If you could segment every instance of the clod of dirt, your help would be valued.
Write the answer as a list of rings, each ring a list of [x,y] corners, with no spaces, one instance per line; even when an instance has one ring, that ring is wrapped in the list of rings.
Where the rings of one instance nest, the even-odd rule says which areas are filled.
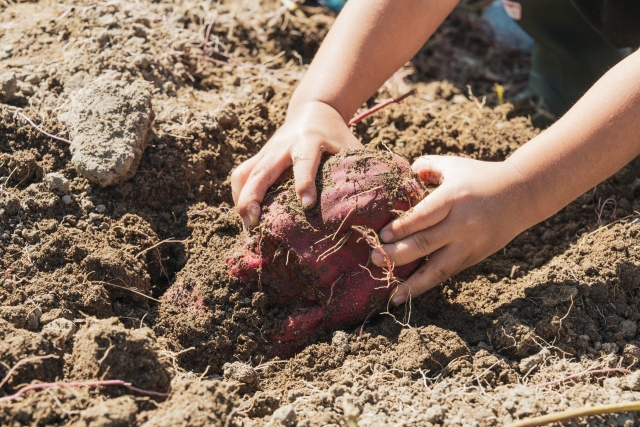
[[[12,98],[17,87],[17,81],[13,72],[7,71],[7,72],[0,74],[0,102],[5,103]]]
[[[162,360],[159,356],[159,348],[155,336],[149,328],[127,329],[115,318],[102,320],[88,320],[88,325],[76,334],[72,357],[70,378],[75,380],[114,379],[123,380],[139,388],[161,392],[167,392],[171,379],[169,365],[166,359]]]
[[[430,326],[402,330],[398,338],[398,344],[396,348],[396,352],[398,358],[396,363],[399,368],[406,370],[412,370],[423,369],[431,371],[435,371],[443,369],[447,364],[456,358],[470,353],[469,349],[463,340],[454,332],[442,329],[431,324]]]
[[[227,363],[223,365],[223,375],[225,379],[235,381],[246,386],[251,389],[256,387],[259,383],[258,375],[254,369],[250,365],[240,362],[235,362],[231,363]]]
[[[232,425],[229,418],[233,408],[237,406],[235,391],[234,387],[219,381],[194,381],[180,380],[172,384],[172,394],[169,400],[161,403],[158,407],[142,425],[142,427],[170,427],[188,425],[192,427],[203,427]],[[187,419],[189,424],[184,424]]]
[[[542,302],[546,307],[554,307],[560,304],[565,303],[570,301],[577,296],[578,292],[577,288],[574,286],[557,286],[553,293],[549,293],[543,297]]]
[[[35,356],[54,355],[55,357],[39,360],[23,364],[18,367],[3,387],[2,391],[7,394],[13,391],[20,385],[29,384],[36,379],[39,382],[50,382],[62,377],[63,359],[59,357],[59,353],[52,342],[35,333],[22,333],[22,334],[2,339],[0,342],[0,359],[3,363],[0,366],[0,378],[4,378],[8,371],[9,367],[13,366],[23,359]]]
[[[135,419],[138,408],[133,398],[129,396],[122,396],[101,402],[96,405],[80,412],[80,419],[74,427],[126,427],[132,425]]]
[[[279,408],[272,414],[269,422],[266,426],[273,427],[293,427],[296,423],[297,419],[297,415],[295,410],[291,405],[287,405]]]
[[[58,318],[45,325],[42,329],[41,333],[46,339],[54,341],[58,349],[59,347],[62,351],[66,351],[67,346],[70,342],[77,329],[76,325],[72,321],[62,318]]]
[[[618,265],[617,269],[618,277],[619,278],[621,287],[628,292],[631,292],[640,287],[640,267],[636,265],[629,262],[623,262]]]
[[[521,323],[521,321],[510,314],[505,314],[496,320],[493,328],[488,334],[492,345],[498,350],[520,357],[532,355],[539,347],[535,340],[535,331],[530,327]]]
[[[634,343],[630,343],[625,346],[622,353],[623,357],[623,361],[624,365],[629,366],[638,366],[640,363],[640,343]]]
[[[623,388],[628,389],[634,391],[640,391],[640,371],[636,371],[631,374],[624,378],[623,377],[622,384]]]
[[[123,182],[134,176],[147,143],[148,134],[154,115],[151,106],[152,95],[146,82],[136,81],[124,87],[116,82],[107,80],[97,80],[76,93],[72,98],[68,112],[60,114],[59,119],[70,128],[72,162],[80,174],[103,187]]]
[[[551,356],[551,352],[546,348],[544,348],[538,353],[529,357],[522,359],[518,365],[518,368],[521,374],[525,375],[531,372],[536,368],[543,365],[544,362]]]
[[[5,320],[12,324],[17,328],[24,328],[32,331],[37,329],[39,325],[39,322],[42,312],[40,308],[36,306],[26,305],[21,305],[19,306],[0,306],[0,318]]]

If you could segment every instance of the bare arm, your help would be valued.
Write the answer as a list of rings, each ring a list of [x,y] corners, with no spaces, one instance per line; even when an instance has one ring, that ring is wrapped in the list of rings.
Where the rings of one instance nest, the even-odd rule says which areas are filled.
[[[602,77],[569,112],[548,129],[523,146],[504,162],[484,162],[454,157],[424,156],[414,163],[413,169],[423,176],[438,176],[443,183],[407,215],[392,222],[381,231],[381,237],[387,244],[382,247],[396,265],[402,265],[429,254],[429,260],[395,292],[394,303],[403,303],[409,294],[416,296],[442,282],[452,275],[480,261],[500,249],[522,231],[554,214],[578,196],[613,174],[640,153],[640,50],[621,62]],[[371,258],[375,264],[384,265],[383,255],[374,251]]]
[[[256,226],[259,219],[260,205],[267,190],[286,168],[293,165],[297,195],[304,208],[314,206],[317,197],[314,180],[323,151],[333,155],[342,149],[362,146],[345,125],[359,107],[388,78],[414,55],[455,6],[458,0],[350,0],[337,19],[299,86],[291,99],[285,123],[259,153],[238,167],[231,176],[233,196],[245,226]]]

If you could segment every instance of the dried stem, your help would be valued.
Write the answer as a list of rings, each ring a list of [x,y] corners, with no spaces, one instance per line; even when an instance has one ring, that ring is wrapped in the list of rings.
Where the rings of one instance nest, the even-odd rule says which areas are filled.
[[[509,427],[534,427],[552,423],[556,423],[580,417],[598,415],[617,413],[631,411],[640,411],[640,402],[632,402],[628,403],[621,403],[605,405],[591,406],[568,410],[546,415],[517,421],[509,425]]]
[[[408,92],[396,98],[394,98],[384,101],[369,109],[359,114],[353,118],[349,121],[348,126],[352,126],[358,123],[367,117],[371,115],[385,107],[393,103],[398,103],[408,97],[417,93],[415,87]]]
[[[6,375],[2,381],[0,381],[0,390],[4,386],[11,376],[19,366],[31,362],[52,358],[57,358],[57,355],[49,354],[49,355],[29,357],[29,358],[22,359],[16,363],[13,367],[11,367]]]
[[[71,141],[51,134],[43,130],[39,127],[28,117],[22,113],[21,112],[17,112],[17,114],[27,121],[28,123],[41,133],[53,139],[61,141],[71,145],[72,143]]]

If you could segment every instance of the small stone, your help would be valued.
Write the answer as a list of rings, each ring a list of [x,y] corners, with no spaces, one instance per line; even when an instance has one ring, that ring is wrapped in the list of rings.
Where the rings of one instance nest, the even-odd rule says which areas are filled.
[[[619,323],[619,332],[621,332],[623,337],[627,339],[631,339],[631,338],[635,337],[637,329],[637,323],[629,320],[625,320]]]
[[[272,414],[269,424],[271,426],[293,427],[296,423],[297,419],[297,415],[295,411],[291,405],[287,405],[279,408]]]
[[[98,204],[96,207],[96,212],[98,213],[102,213],[106,212],[106,206],[102,204]]]
[[[82,210],[86,212],[90,212],[94,210],[95,208],[94,204],[89,200],[87,199],[82,199],[80,203]]]
[[[604,351],[606,353],[610,353],[612,354],[617,353],[619,348],[617,344],[613,343],[602,343],[602,351]]]
[[[223,375],[225,379],[230,380],[236,381],[251,387],[257,386],[259,382],[258,376],[255,370],[250,366],[241,362],[235,362],[231,363],[225,363],[223,366]]]
[[[10,72],[6,72],[1,74],[0,75],[0,102],[6,102],[12,98],[17,88],[17,80],[14,73]]]
[[[434,405],[430,407],[425,411],[425,421],[433,423],[439,423],[443,420],[444,416],[444,412],[443,408],[439,405]]]
[[[57,318],[44,326],[42,329],[41,334],[46,335],[51,335],[59,339],[61,344],[64,346],[69,343],[71,339],[77,330],[76,325],[72,321],[62,318]]]
[[[66,195],[62,197],[62,199],[63,203],[67,205],[71,204],[73,202],[73,198],[69,195]]]
[[[42,312],[41,308],[36,306],[32,308],[28,315],[26,324],[26,328],[33,331],[38,329],[41,316],[42,316]]]
[[[623,378],[622,383],[622,387],[629,390],[636,391],[640,391],[640,371],[636,371],[631,374]]]
[[[348,335],[343,331],[336,331],[333,333],[332,342],[332,346],[343,349],[347,354],[350,350],[350,345]]]
[[[68,179],[61,173],[57,172],[45,174],[44,181],[48,188],[52,191],[57,191],[61,193],[68,193],[70,188],[70,184]]]

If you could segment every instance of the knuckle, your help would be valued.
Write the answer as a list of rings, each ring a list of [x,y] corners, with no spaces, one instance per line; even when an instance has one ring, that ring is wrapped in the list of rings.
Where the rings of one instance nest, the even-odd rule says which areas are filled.
[[[451,275],[446,269],[441,266],[435,265],[432,269],[432,274],[437,283],[441,283],[448,279]]]
[[[413,235],[413,241],[415,245],[419,251],[422,255],[426,255],[430,253],[431,244],[429,239],[424,232],[420,232]]]

